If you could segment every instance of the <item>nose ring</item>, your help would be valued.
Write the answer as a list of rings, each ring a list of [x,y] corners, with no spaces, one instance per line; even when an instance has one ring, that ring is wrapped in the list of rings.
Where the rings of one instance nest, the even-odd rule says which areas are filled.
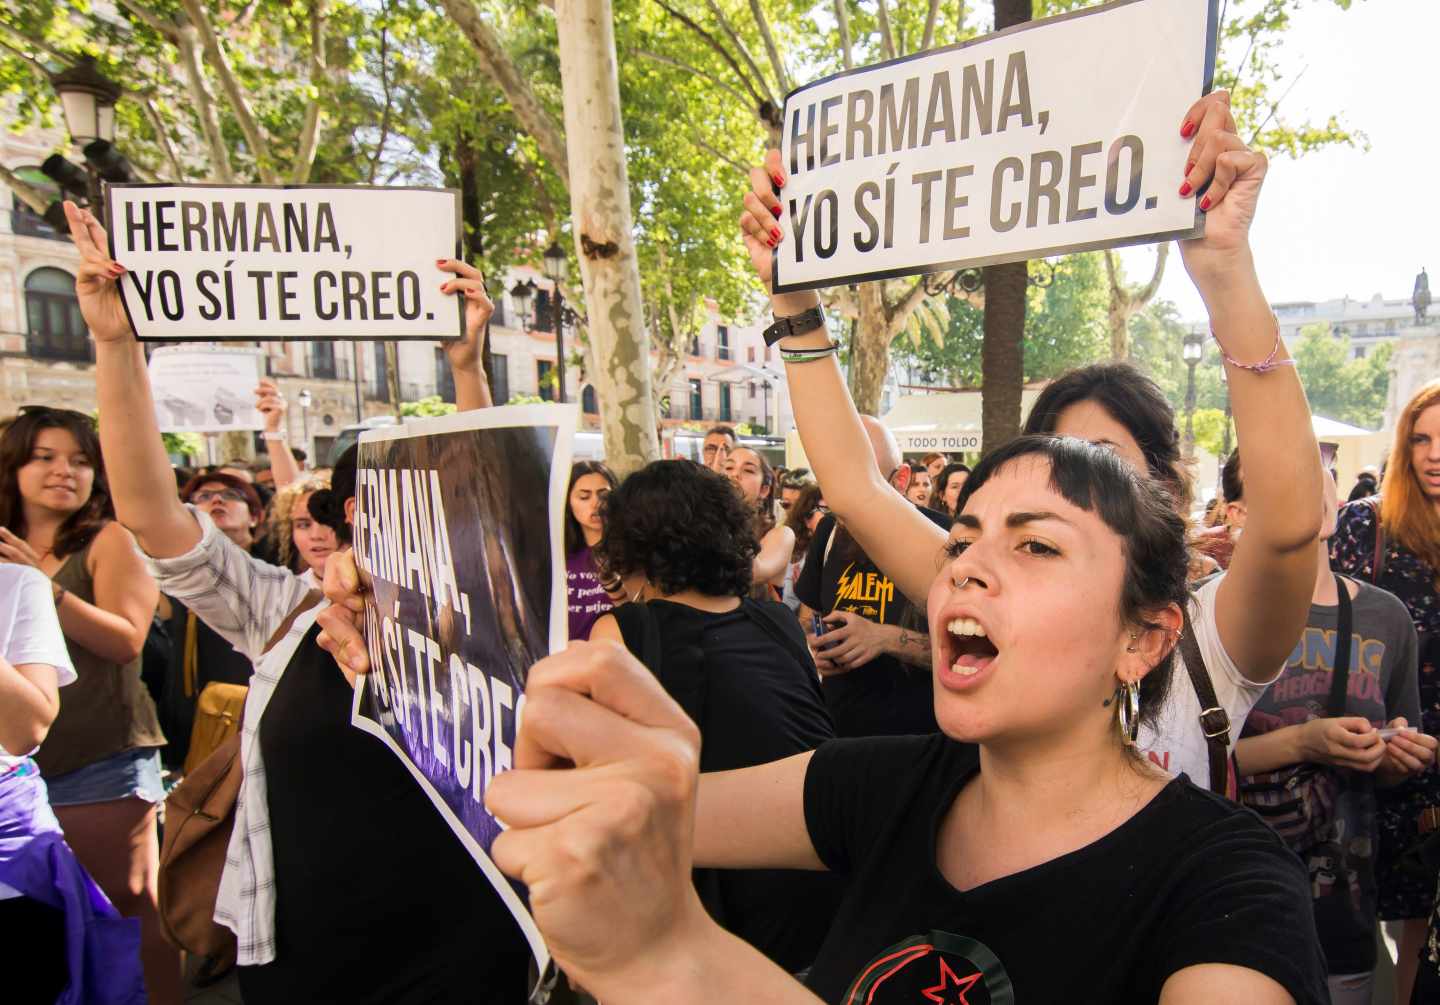
[[[971,581],[971,577],[963,577],[958,583],[955,584],[955,589],[962,589]]]

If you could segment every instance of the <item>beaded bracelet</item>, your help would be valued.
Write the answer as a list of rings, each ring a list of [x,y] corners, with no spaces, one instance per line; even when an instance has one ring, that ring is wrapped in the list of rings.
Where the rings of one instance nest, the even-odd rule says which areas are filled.
[[[1288,366],[1296,366],[1296,361],[1292,358],[1281,360],[1275,359],[1283,344],[1277,317],[1275,321],[1276,329],[1276,340],[1269,355],[1263,360],[1257,363],[1244,363],[1230,356],[1211,328],[1211,335],[1221,348],[1222,356],[1225,362],[1237,368],[1258,374],[1264,374],[1281,367]]]

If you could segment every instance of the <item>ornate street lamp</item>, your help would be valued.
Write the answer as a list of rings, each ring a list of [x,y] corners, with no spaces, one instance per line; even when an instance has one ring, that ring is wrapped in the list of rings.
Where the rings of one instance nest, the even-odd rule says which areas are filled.
[[[107,78],[98,70],[93,57],[86,55],[78,58],[72,67],[51,76],[51,84],[60,99],[67,128],[73,142],[81,147],[85,160],[83,170],[58,153],[50,156],[41,164],[41,171],[59,185],[63,194],[86,202],[94,215],[105,224],[101,180],[112,183],[128,183],[136,180],[129,161],[114,147],[115,106],[123,92],[120,86]],[[44,219],[63,234],[66,228],[62,207],[58,201],[47,209]]]
[[[1186,403],[1185,455],[1187,459],[1193,459],[1195,442],[1193,419],[1196,403],[1195,369],[1203,357],[1205,335],[1202,331],[1192,330],[1183,337],[1182,357],[1188,368]]]
[[[533,282],[517,281],[510,293],[517,317],[520,321],[520,327],[522,331],[530,330],[531,308],[535,287]]]
[[[70,68],[51,76],[51,83],[61,101],[65,121],[70,135],[76,144],[82,147],[96,140],[114,142],[115,107],[122,93],[122,88],[104,76],[98,69],[92,55],[82,55]]]
[[[564,250],[556,241],[543,254],[545,275],[551,280],[553,287],[553,315],[557,352],[557,389],[556,400],[562,404],[566,399],[566,380],[563,323],[563,298],[561,287],[565,280],[568,272],[568,260]]]

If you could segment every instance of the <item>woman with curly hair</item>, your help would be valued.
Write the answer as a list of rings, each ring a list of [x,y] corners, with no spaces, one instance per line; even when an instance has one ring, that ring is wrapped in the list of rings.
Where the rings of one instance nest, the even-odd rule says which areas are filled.
[[[310,513],[309,505],[314,494],[331,488],[328,476],[312,476],[288,485],[277,492],[272,500],[269,522],[269,536],[276,543],[281,564],[297,574],[311,573],[317,586],[323,579],[326,558],[338,547],[336,530]]]
[[[605,534],[595,549],[602,565],[617,575],[642,581],[635,601],[597,619],[590,638],[618,640],[643,661],[699,726],[705,743],[699,769],[710,772],[758,765],[813,749],[834,735],[814,667],[795,618],[781,603],[748,599],[757,544],[752,532],[753,512],[721,475],[686,460],[655,462],[628,477],[608,498]],[[825,932],[838,889],[830,878],[799,872],[772,871],[720,872],[700,870],[695,883],[714,918],[792,973],[809,966]]]
[[[1440,380],[1433,380],[1421,387],[1402,410],[1379,496],[1355,501],[1343,506],[1331,545],[1331,560],[1336,571],[1364,579],[1394,594],[1407,607],[1419,637],[1419,680],[1422,733],[1440,735]],[[1431,994],[1440,984],[1440,908],[1435,876],[1408,875],[1401,867],[1402,855],[1420,840],[1440,833],[1440,776],[1433,769],[1381,795],[1379,809],[1380,838],[1376,864],[1380,893],[1380,918],[1400,926],[1397,988],[1402,1002],[1423,956],[1422,988]]]

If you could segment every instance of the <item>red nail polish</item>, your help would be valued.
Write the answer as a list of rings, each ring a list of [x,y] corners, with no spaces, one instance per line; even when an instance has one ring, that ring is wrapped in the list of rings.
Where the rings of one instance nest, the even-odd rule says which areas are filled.
[[[1200,209],[1203,211],[1207,211],[1211,206],[1211,200],[1209,196],[1207,196],[1200,202]]]
[[[781,208],[778,205],[770,209],[774,217],[778,219],[782,214]]]
[[[769,247],[774,248],[777,246],[777,242],[775,238],[771,237],[772,238],[767,238],[767,243]]]
[[[785,183],[784,177],[778,174],[772,175],[772,180],[777,187],[783,187]]]
[[[1192,122],[1187,120],[1182,127],[1181,134],[1183,138],[1189,138],[1195,133],[1197,126]]]
[[[1187,197],[1193,191],[1191,184],[1186,180],[1179,189],[1179,193],[1181,197]]]
[[[772,228],[771,233],[772,239],[778,242],[783,236],[781,231],[777,228]]]

